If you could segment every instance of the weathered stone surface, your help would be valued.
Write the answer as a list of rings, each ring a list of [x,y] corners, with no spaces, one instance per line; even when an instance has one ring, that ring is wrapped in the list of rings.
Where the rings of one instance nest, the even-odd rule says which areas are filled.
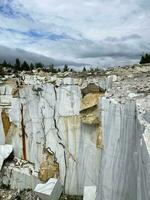
[[[2,118],[0,116],[0,144],[5,144],[5,135],[3,125]],[[0,113],[2,113],[2,109],[0,107]]]
[[[100,122],[98,109],[98,105],[97,105],[98,103],[100,94],[88,94],[90,95],[86,95],[81,101],[81,112],[80,110],[81,115],[81,119],[82,123],[91,124],[99,124]]]
[[[81,101],[81,110],[84,110],[92,107],[98,104],[100,95],[102,94],[99,93],[89,93],[83,97]]]
[[[100,87],[100,86],[94,83],[89,83],[86,87],[81,90],[81,91],[83,95],[83,96],[89,93],[99,93],[105,91],[101,88]]]
[[[105,93],[96,92],[98,93],[89,93],[84,96],[83,97],[81,100],[81,112],[80,110],[81,115],[81,119],[82,123],[89,124],[93,124],[98,125],[100,124],[100,120],[99,113],[98,104],[101,98],[104,94]]]
[[[55,156],[53,152],[49,152],[47,149],[43,154],[43,158],[41,163],[40,166],[38,177],[39,177],[40,181],[46,182],[51,178],[58,178],[59,174],[59,165],[56,160]]]
[[[103,144],[103,138],[102,131],[102,127],[98,126],[97,125],[97,130],[96,131],[97,135],[96,146],[98,148],[103,149],[104,145]]]
[[[14,98],[20,97],[19,96],[19,88],[15,87],[17,88],[13,88],[11,93]]]
[[[1,115],[3,126],[4,131],[5,135],[5,137],[6,137],[9,131],[11,124],[9,117],[5,110],[3,109],[1,113]]]
[[[81,119],[82,123],[93,125],[92,124],[98,125],[96,124],[100,124],[99,114],[98,111],[97,106],[93,106],[95,107],[89,108],[80,112],[81,114]]]

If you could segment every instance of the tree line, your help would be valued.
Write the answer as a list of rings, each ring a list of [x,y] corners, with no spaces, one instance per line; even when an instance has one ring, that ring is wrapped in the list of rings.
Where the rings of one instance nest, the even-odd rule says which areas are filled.
[[[149,63],[150,63],[150,54],[146,54],[142,56],[141,57],[140,64]]]
[[[5,60],[1,63],[0,64],[0,74],[4,74],[4,68],[16,71],[31,71],[35,69],[41,69],[46,72],[51,72],[53,73],[73,71],[75,70],[69,68],[68,65],[65,64],[63,68],[61,69],[56,67],[52,64],[51,64],[48,66],[46,66],[40,62],[36,63],[29,63],[25,61],[21,62],[18,57],[16,59],[14,64],[9,63]],[[150,63],[150,54],[145,53],[147,54],[143,55],[142,55],[139,63],[142,64],[146,63]],[[83,66],[82,72],[86,72],[84,73],[91,72],[95,72],[101,70],[98,68],[91,68],[88,70],[84,67]]]
[[[0,66],[1,72],[3,68],[7,68],[12,69],[16,71],[31,71],[35,69],[42,69],[43,71],[55,73],[63,71],[62,72],[72,71],[72,69],[69,69],[68,65],[65,64],[62,70],[59,68],[54,67],[54,65],[52,64],[47,67],[43,64],[40,62],[34,64],[32,63],[29,64],[29,63],[25,61],[21,62],[18,57],[17,59],[16,57],[15,64],[12,64],[8,63],[5,59],[1,64],[0,62]]]

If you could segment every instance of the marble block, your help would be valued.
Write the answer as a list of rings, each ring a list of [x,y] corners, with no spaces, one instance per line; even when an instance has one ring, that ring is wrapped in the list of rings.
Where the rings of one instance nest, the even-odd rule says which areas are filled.
[[[49,181],[45,183],[41,183],[37,185],[34,191],[42,200],[57,200],[59,199],[63,189],[61,184],[59,180],[54,178],[50,178],[52,179],[49,179]]]
[[[84,195],[83,200],[95,200],[96,198],[96,186],[85,186],[84,189]]]

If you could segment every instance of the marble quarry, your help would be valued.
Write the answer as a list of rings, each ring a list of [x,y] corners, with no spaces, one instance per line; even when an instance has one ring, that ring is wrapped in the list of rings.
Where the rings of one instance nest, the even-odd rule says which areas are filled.
[[[0,157],[4,157],[1,165],[0,180],[0,185],[8,185],[12,188],[16,188],[20,190],[27,189],[34,189],[39,184],[44,184],[53,179],[59,179],[63,189],[63,193],[70,195],[83,196],[85,187],[96,187],[96,200],[150,200],[150,66],[144,65],[136,65],[119,68],[115,68],[105,71],[103,75],[88,75],[84,77],[60,76],[56,75],[35,73],[33,74],[22,73],[17,77],[7,76],[0,81]],[[13,150],[13,156],[9,156]]]

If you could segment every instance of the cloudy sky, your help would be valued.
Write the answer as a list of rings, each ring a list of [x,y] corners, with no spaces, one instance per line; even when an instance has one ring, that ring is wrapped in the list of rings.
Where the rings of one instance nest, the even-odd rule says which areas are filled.
[[[87,63],[100,66],[115,65],[120,65],[137,62],[141,54],[145,52],[150,52],[150,0],[0,0],[0,45],[13,48],[17,48],[32,52],[41,54],[55,59],[64,60],[69,60],[81,63]]]

